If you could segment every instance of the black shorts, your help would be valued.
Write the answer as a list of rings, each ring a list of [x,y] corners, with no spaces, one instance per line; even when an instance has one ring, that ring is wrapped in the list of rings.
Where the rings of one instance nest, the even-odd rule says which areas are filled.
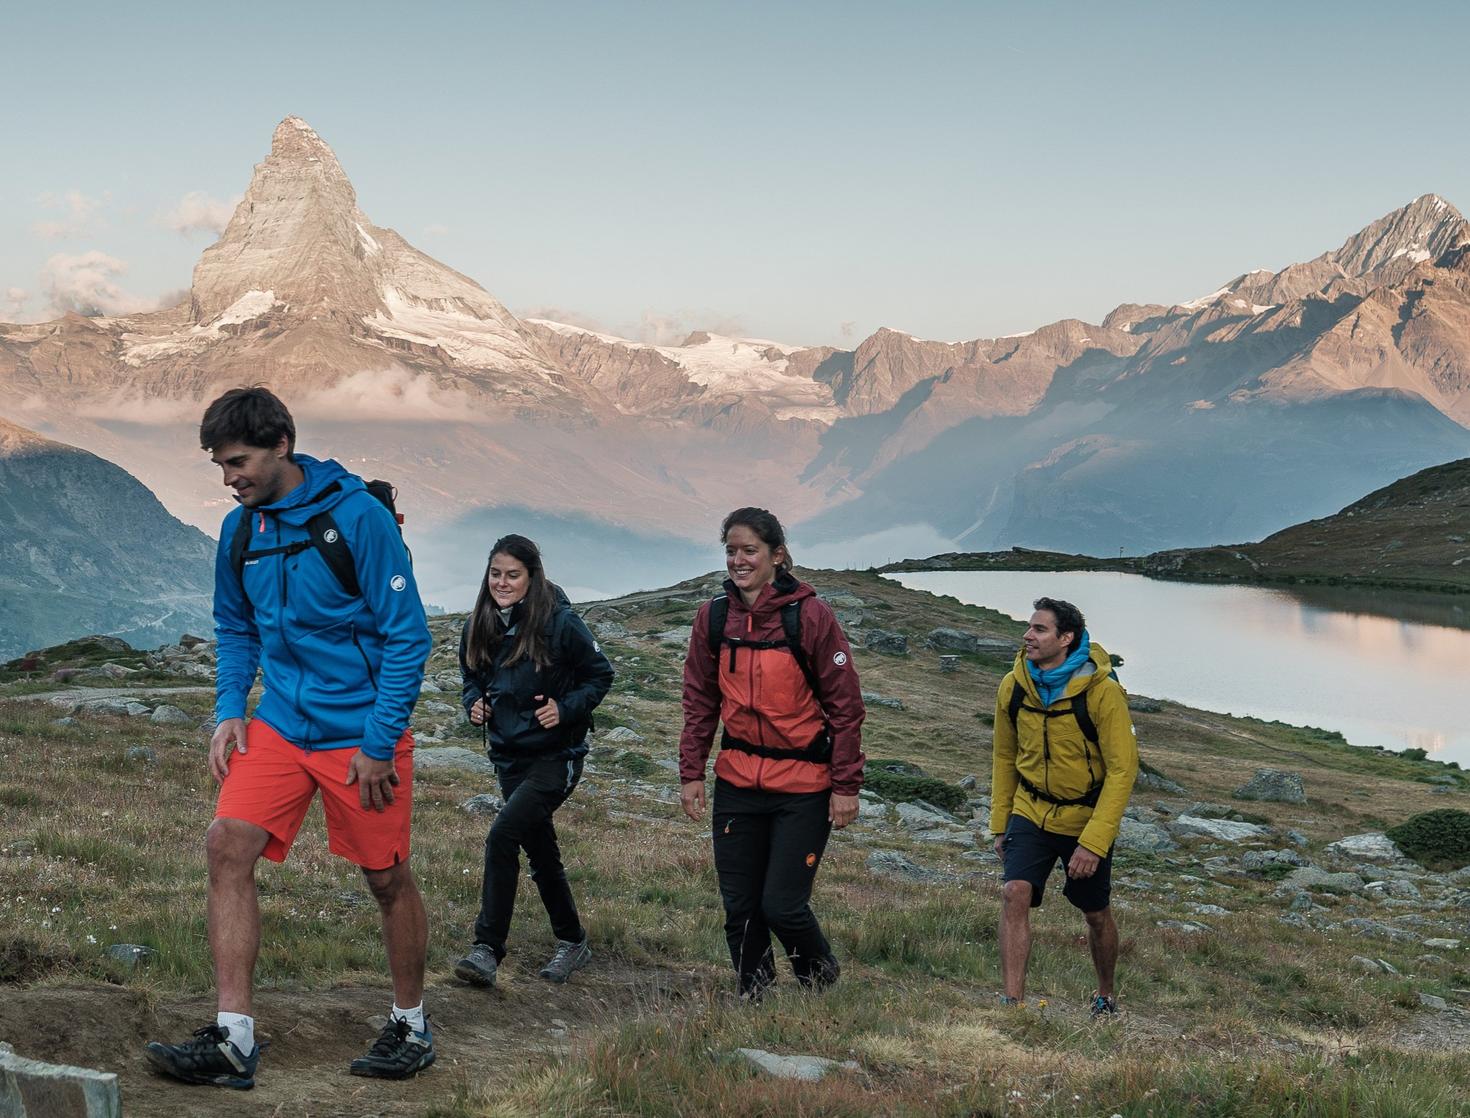
[[[1033,886],[1031,907],[1041,906],[1046,882],[1059,860],[1064,870],[1078,844],[1078,838],[1046,831],[1022,816],[1013,813],[1009,818],[1003,842],[1004,881],[1024,880]],[[1112,853],[1111,848],[1092,876],[1084,879],[1067,878],[1062,893],[1073,906],[1085,913],[1096,912],[1108,907],[1110,902]]]

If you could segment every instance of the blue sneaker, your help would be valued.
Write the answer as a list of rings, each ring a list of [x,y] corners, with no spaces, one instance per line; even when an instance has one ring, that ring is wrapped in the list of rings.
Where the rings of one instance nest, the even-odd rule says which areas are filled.
[[[1093,997],[1090,1014],[1093,1019],[1105,1019],[1114,1017],[1120,1013],[1114,997],[1098,994]]]
[[[197,1085],[210,1085],[245,1090],[253,1088],[255,1073],[263,1045],[257,1044],[249,1055],[244,1054],[229,1040],[227,1031],[215,1023],[195,1031],[192,1040],[174,1046],[151,1041],[144,1050],[149,1063],[158,1071],[182,1082]]]
[[[367,1054],[353,1061],[349,1068],[351,1074],[362,1076],[395,1079],[409,1078],[433,1064],[435,1060],[431,1032],[426,1018],[424,1031],[415,1031],[405,1019],[391,1017]]]

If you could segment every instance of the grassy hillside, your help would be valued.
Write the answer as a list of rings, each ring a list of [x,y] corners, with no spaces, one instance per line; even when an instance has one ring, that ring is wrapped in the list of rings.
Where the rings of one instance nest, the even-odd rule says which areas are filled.
[[[1253,583],[1314,583],[1450,593],[1470,592],[1470,458],[1426,469],[1376,491],[1331,516],[1289,527],[1256,543],[1164,551],[1141,557],[1108,558],[1017,548],[1001,553],[955,553],[895,564],[885,570],[977,569],[1122,570],[1156,577],[1206,581],[1225,580]]]
[[[475,752],[479,735],[459,718],[452,692],[458,618],[435,619],[431,688],[419,702],[414,861],[431,914],[428,1008],[436,1023],[440,1064],[412,1083],[367,1085],[345,1074],[389,1004],[375,909],[351,867],[329,855],[315,808],[289,862],[260,869],[265,932],[257,1018],[272,1042],[251,1095],[177,1087],[150,1076],[139,1052],[147,1038],[183,1036],[214,1012],[204,925],[203,834],[213,810],[203,730],[109,712],[83,700],[131,695],[145,709],[167,700],[202,721],[212,701],[157,661],[126,693],[102,675],[53,679],[78,655],[91,665],[98,651],[82,644],[0,672],[0,1033],[20,1054],[119,1071],[130,1117],[157,1115],[687,1115],[1324,1115],[1455,1115],[1470,1095],[1470,958],[1458,940],[1470,905],[1467,876],[1342,862],[1324,851],[1327,843],[1435,808],[1470,807],[1470,779],[1454,767],[1350,746],[1335,734],[1136,700],[1145,760],[1183,790],[1136,789],[1138,822],[1162,826],[1186,811],[1235,814],[1271,828],[1243,845],[1194,837],[1165,852],[1119,851],[1114,896],[1122,937],[1119,1021],[1093,1026],[1085,1014],[1093,979],[1079,919],[1054,889],[1037,915],[1028,1009],[997,1006],[999,874],[985,833],[994,693],[1008,658],[972,652],[946,675],[924,637],[940,625],[992,638],[1018,638],[1013,620],[860,573],[811,572],[856,638],[877,628],[909,637],[907,657],[855,651],[864,689],[903,706],[870,703],[864,742],[871,762],[906,761],[949,786],[977,777],[959,825],[929,835],[903,827],[889,804],[833,838],[814,899],[844,968],[841,984],[823,996],[799,993],[788,977],[760,1007],[733,999],[707,829],[679,813],[675,771],[680,666],[693,610],[714,584],[705,578],[585,610],[618,671],[583,784],[557,817],[567,861],[595,952],[595,965],[558,989],[534,977],[553,943],[532,885],[524,879],[501,987],[489,994],[456,984],[450,965],[469,942],[486,822],[459,806],[494,783],[481,772],[429,763],[456,745]],[[815,1084],[766,1079],[736,1054],[744,1047],[855,1063]],[[1233,802],[1231,792],[1261,766],[1300,772],[1307,804]],[[1243,855],[1283,848],[1344,877],[1283,891],[1281,866],[1250,870]],[[910,860],[920,881],[877,876],[867,862],[879,850]],[[158,954],[135,969],[104,954],[111,943],[143,944]]]

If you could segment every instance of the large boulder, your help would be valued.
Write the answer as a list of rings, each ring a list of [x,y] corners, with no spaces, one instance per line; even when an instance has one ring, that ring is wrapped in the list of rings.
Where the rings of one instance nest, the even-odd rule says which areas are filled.
[[[1302,804],[1307,803],[1301,775],[1295,772],[1270,769],[1258,769],[1250,780],[1231,793],[1235,799]]]
[[[1165,828],[1154,823],[1143,822],[1126,816],[1122,820],[1116,842],[1118,849],[1149,852],[1165,852],[1177,849],[1177,844],[1170,836]]]
[[[1395,843],[1381,832],[1368,832],[1346,837],[1328,845],[1325,849],[1326,853],[1353,860],[1387,863],[1404,861],[1404,855]]]
[[[976,651],[977,639],[975,635],[958,629],[940,627],[930,631],[925,642],[928,648],[946,652],[966,653]]]
[[[889,632],[879,629],[870,629],[864,633],[864,645],[868,650],[887,655],[908,655],[908,650],[907,638],[902,634]]]

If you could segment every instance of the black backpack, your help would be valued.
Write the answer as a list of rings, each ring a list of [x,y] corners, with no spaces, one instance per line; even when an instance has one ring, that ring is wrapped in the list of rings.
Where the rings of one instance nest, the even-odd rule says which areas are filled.
[[[741,647],[757,650],[780,648],[789,649],[813,693],[820,700],[820,689],[817,677],[809,662],[801,641],[801,599],[784,604],[780,612],[785,639],[780,641],[757,641],[725,636],[724,631],[728,616],[729,602],[727,594],[712,599],[709,613],[708,646],[712,656],[718,657],[723,645],[729,645],[731,670],[734,669],[736,650]]]
[[[290,556],[310,548],[317,550],[346,593],[353,597],[362,596],[352,553],[329,511],[320,512],[307,521],[308,539],[281,546],[249,551],[252,517],[248,509],[238,522],[231,544],[231,565],[243,588],[243,569],[247,562],[275,554]],[[392,514],[402,536],[403,515],[396,510],[397,490],[390,482],[376,479],[365,483],[366,490]],[[341,491],[340,483],[334,482],[317,496],[322,497]],[[405,551],[412,562],[412,556],[405,543]]]

